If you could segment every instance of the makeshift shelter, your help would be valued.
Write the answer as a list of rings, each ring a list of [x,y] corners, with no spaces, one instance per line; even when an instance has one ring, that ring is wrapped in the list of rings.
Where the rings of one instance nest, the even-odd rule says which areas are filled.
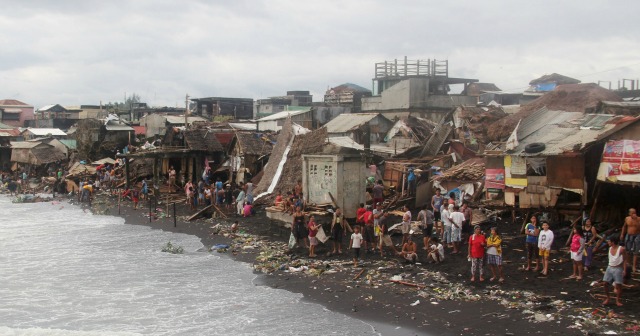
[[[352,114],[342,114],[328,122],[325,126],[329,137],[348,137],[358,143],[364,144],[368,141],[365,138],[369,135],[369,143],[376,143],[383,142],[385,137],[394,124],[393,122],[379,113],[356,113]]]
[[[27,141],[23,142],[12,142],[11,145],[12,150],[11,161],[14,162],[37,166],[64,160],[66,157],[62,152],[52,145],[36,141]]]
[[[585,114],[578,112],[556,111],[542,108],[522,121],[514,131],[509,140],[502,148],[485,152],[486,180],[485,185],[488,204],[496,205],[517,206],[521,208],[553,208],[561,213],[576,215],[593,201],[592,193],[595,183],[597,163],[600,159],[603,143],[608,136],[625,128],[631,123],[630,119],[621,116]]]
[[[245,182],[245,173],[249,173],[252,177],[261,172],[269,159],[275,143],[275,136],[266,133],[252,132],[246,132],[236,131],[233,138],[230,143],[228,152],[231,161],[229,166],[236,175],[233,181],[238,181]]]

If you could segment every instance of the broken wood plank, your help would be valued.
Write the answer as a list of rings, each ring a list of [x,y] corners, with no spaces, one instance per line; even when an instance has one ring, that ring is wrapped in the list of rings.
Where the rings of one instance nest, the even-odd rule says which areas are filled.
[[[332,204],[335,208],[339,208],[338,207],[337,203],[334,197],[331,193],[332,192],[328,192],[328,194],[332,202]]]
[[[427,285],[422,285],[414,283],[404,281],[400,280],[390,280],[391,282],[401,284],[407,286],[419,288],[425,288],[426,286]]]
[[[210,210],[213,206],[214,205],[210,205],[198,211],[194,214],[188,218],[188,221],[191,221],[203,215],[206,211]]]
[[[214,204],[211,204],[220,215],[222,215],[223,218],[228,218],[228,216],[219,208]]]
[[[363,269],[353,278],[353,282],[354,281],[360,277],[366,270],[367,269]]]

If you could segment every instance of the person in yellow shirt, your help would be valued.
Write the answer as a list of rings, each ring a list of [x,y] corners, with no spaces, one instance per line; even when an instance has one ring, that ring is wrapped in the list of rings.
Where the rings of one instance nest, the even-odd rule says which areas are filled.
[[[498,232],[496,227],[492,227],[490,236],[487,239],[486,245],[487,247],[487,262],[492,273],[492,276],[489,281],[493,281],[497,278],[499,278],[499,282],[504,282],[502,267],[502,252],[501,245],[502,239]]]

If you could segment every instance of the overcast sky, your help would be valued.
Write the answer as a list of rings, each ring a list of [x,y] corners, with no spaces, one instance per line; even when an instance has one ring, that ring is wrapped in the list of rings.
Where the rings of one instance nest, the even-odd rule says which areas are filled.
[[[259,98],[282,95],[288,90],[311,90],[315,101],[321,101],[326,88],[349,82],[370,88],[375,63],[407,56],[411,59],[449,59],[449,76],[472,78],[494,83],[503,90],[523,90],[530,80],[545,74],[556,72],[588,82],[611,80],[615,88],[620,78],[640,78],[640,22],[637,18],[640,8],[639,1],[447,1],[321,1],[281,0],[259,1],[240,0],[218,1],[119,0],[101,1],[0,0],[0,99],[17,99],[38,107],[58,103],[64,106],[124,100],[125,94],[136,93],[152,106],[184,106],[184,96],[201,97],[213,96]]]

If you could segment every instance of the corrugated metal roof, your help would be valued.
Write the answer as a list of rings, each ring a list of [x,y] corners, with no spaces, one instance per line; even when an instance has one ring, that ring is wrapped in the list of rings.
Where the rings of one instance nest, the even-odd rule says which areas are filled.
[[[167,123],[172,124],[184,124],[185,120],[185,116],[166,116],[166,119]],[[187,117],[188,123],[190,124],[197,121],[207,121],[207,120],[201,117],[197,116],[193,116],[191,117]]]
[[[242,130],[256,130],[256,125],[251,123],[228,123],[229,126],[235,129]]]
[[[18,149],[27,149],[36,147],[42,144],[41,142],[18,141],[16,142],[10,142],[11,148]],[[51,145],[46,145],[49,146]]]
[[[130,126],[123,124],[106,124],[105,127],[107,131],[134,131],[134,128]]]
[[[352,114],[341,114],[327,123],[325,126],[328,133],[342,133],[349,132],[358,128],[368,122],[379,116],[386,119],[386,118],[379,113],[354,113]]]
[[[74,150],[72,149],[77,149],[77,141],[74,139],[60,139],[62,140],[58,140],[62,143],[68,148]]]
[[[519,145],[511,153],[523,156],[548,156],[561,155],[568,152],[578,152],[585,148],[588,144],[598,140],[603,134],[608,133],[618,125],[610,122],[621,118],[610,115],[595,115],[591,114],[585,115],[580,112],[553,111],[545,109],[541,109],[529,117],[522,121],[526,126],[518,131],[518,135]],[[541,143],[545,144],[545,149],[537,153],[525,153],[525,147],[533,143]]]
[[[337,137],[329,137],[328,139],[329,143],[339,146],[348,148],[352,148],[357,150],[364,151],[364,146],[356,142],[348,136],[341,136]],[[408,148],[400,149],[395,149],[384,145],[376,144],[372,144],[370,148],[373,153],[377,153],[384,156],[391,156],[404,153]]]
[[[65,132],[57,128],[28,128],[24,131],[28,131],[34,135],[39,136],[45,136],[50,135],[59,136],[63,136],[67,135]]]
[[[301,107],[301,109],[300,110],[290,111],[285,111],[279,112],[263,118],[256,120],[260,122],[265,121],[271,121],[275,120],[284,119],[288,117],[289,116],[294,116],[306,113],[310,111],[312,107]]]

